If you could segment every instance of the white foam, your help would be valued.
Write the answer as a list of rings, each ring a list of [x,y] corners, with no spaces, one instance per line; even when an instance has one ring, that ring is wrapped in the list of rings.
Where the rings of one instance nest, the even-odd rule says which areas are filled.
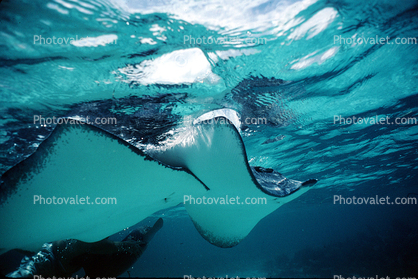
[[[297,28],[288,36],[288,39],[297,40],[303,38],[308,33],[307,41],[320,33],[326,29],[334,20],[337,17],[338,13],[334,8],[324,8],[318,12],[312,17]]]
[[[98,45],[104,46],[108,44],[114,44],[117,42],[118,36],[114,34],[110,34],[108,35],[104,35],[96,37],[88,37],[82,38],[78,40],[71,41],[71,44],[78,47],[95,47],[100,46]]]
[[[153,60],[146,60],[138,65],[129,65],[118,70],[126,77],[121,80],[128,83],[135,82],[145,85],[154,84],[189,84],[199,82],[217,83],[220,79],[220,77],[213,73],[209,62],[203,52],[198,48],[192,48],[190,49],[178,50],[163,55]]]
[[[318,0],[308,0],[292,1],[282,0],[266,2],[265,0],[244,0],[239,2],[239,6],[236,1],[223,1],[219,0],[205,1],[201,1],[195,0],[187,1],[187,6],[182,0],[162,0],[158,1],[132,0],[109,0],[115,5],[127,12],[132,14],[139,13],[143,14],[164,13],[172,15],[174,18],[183,20],[193,24],[200,24],[205,26],[210,29],[219,31],[225,34],[233,32],[235,33],[247,30],[253,30],[257,32],[269,32],[276,34],[289,29],[300,23],[300,22],[294,19],[298,14],[316,2]]]

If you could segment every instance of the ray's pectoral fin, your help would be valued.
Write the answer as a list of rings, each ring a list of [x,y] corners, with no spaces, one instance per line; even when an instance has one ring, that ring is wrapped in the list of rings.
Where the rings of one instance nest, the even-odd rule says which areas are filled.
[[[113,135],[96,127],[86,124],[60,124],[44,142],[42,142],[35,153],[5,173],[2,177],[3,182],[0,186],[0,251],[5,251],[15,248],[37,251],[45,242],[73,238],[88,242],[98,241],[140,221],[157,211],[177,205],[182,201],[184,192],[206,192],[205,187],[191,175],[184,171],[175,169],[156,161],[128,143]],[[170,199],[164,200],[169,195]],[[157,226],[163,221],[158,221]]]
[[[171,157],[179,158],[183,166],[200,179],[210,190],[199,196],[185,196],[184,204],[195,226],[201,235],[212,244],[221,247],[232,247],[238,244],[254,227],[259,221],[282,205],[296,198],[308,190],[310,188],[304,187],[303,182],[287,179],[275,171],[258,167],[253,168],[249,166],[243,141],[237,129],[223,117],[216,117],[209,123],[197,124],[194,129],[192,144],[173,147],[167,154]]]
[[[309,187],[315,185],[318,181],[318,179],[308,179],[308,180],[302,183],[302,187],[303,186]]]
[[[35,153],[2,175],[3,183],[0,188],[0,251],[16,248],[34,250],[46,242],[68,238],[74,238],[88,242],[94,242],[134,224],[157,211],[183,202],[197,230],[209,242],[220,247],[231,247],[237,245],[254,227],[259,221],[282,205],[296,198],[308,190],[317,180],[302,182],[285,178],[281,174],[270,169],[249,166],[243,140],[235,127],[226,117],[216,117],[209,121],[193,126],[189,138],[155,155],[155,160],[119,138],[96,127],[85,124],[60,124],[39,147]],[[90,203],[72,204],[67,200],[76,197],[91,197]],[[94,204],[96,197],[116,198],[116,203]],[[45,204],[49,197],[52,203],[52,197],[61,198],[59,205],[52,207]],[[160,219],[151,230],[150,237],[162,227]],[[38,202],[44,198],[44,205]]]
[[[308,187],[312,186],[316,184],[318,180],[316,179],[310,179],[304,182],[299,181],[287,178],[280,173],[270,168],[265,168],[257,166],[258,167],[250,167],[254,175],[261,187],[260,189],[267,194],[278,197],[283,197],[291,194],[298,190],[302,187]]]
[[[161,218],[159,218],[150,230],[145,234],[143,238],[144,242],[149,243],[154,236],[163,226],[163,219]]]

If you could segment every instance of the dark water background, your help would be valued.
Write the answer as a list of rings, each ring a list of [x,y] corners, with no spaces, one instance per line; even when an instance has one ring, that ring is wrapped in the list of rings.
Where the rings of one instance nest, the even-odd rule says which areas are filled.
[[[197,232],[183,207],[156,214],[164,217],[165,225],[130,272],[131,276],[238,276],[273,277],[392,276],[416,276],[418,272],[418,228],[417,205],[341,205],[332,203],[334,195],[363,197],[418,198],[418,123],[418,69],[417,43],[401,44],[396,41],[417,39],[418,30],[418,1],[278,1],[208,2],[188,1],[184,3],[173,1],[19,1],[2,1],[0,5],[0,167],[1,173],[32,153],[54,127],[33,124],[34,115],[51,116],[117,117],[118,125],[101,126],[138,146],[155,144],[167,138],[167,133],[184,121],[185,117],[194,117],[216,108],[230,108],[239,112],[242,118],[262,118],[268,121],[262,125],[244,125],[242,134],[251,164],[273,168],[292,178],[302,180],[314,177],[320,180],[314,189],[263,219],[243,242],[231,249],[218,248],[206,242]],[[406,124],[358,125],[334,123],[334,116],[347,117],[408,119]],[[34,44],[35,36],[77,38],[74,44]],[[190,44],[185,38],[211,37],[225,39],[219,44]],[[389,38],[382,44],[370,44],[370,38]],[[354,38],[355,42],[343,43],[335,38]],[[116,38],[117,43],[104,43],[105,39]],[[358,43],[358,38],[368,39],[368,43]],[[140,224],[153,222],[156,215]],[[12,268],[10,263],[2,265]]]

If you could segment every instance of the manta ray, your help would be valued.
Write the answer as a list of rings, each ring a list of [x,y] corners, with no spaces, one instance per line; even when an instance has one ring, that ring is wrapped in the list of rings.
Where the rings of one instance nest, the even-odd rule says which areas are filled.
[[[0,193],[0,254],[12,249],[36,251],[46,242],[70,238],[90,242],[95,242],[135,224],[154,213],[183,203],[198,232],[209,242],[219,247],[233,247],[246,237],[260,220],[281,206],[306,192],[318,180],[312,179],[304,182],[288,179],[273,169],[249,165],[244,144],[239,132],[238,122],[235,111],[225,109],[205,114],[198,118],[175,140],[164,146],[147,150],[141,150],[113,134],[93,125],[81,122],[58,124],[52,132],[39,146],[33,154],[4,173],[1,178]],[[98,198],[113,198],[115,202],[108,204],[94,202]],[[52,200],[55,196],[55,204],[41,204],[40,197]],[[255,199],[264,201],[260,203],[249,203]]]

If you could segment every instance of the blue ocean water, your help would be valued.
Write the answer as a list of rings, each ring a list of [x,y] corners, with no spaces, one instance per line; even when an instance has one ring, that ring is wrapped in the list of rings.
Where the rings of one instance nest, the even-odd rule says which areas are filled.
[[[300,180],[315,178],[320,180],[312,190],[263,219],[242,243],[229,249],[215,247],[200,237],[183,206],[154,214],[165,218],[164,228],[157,234],[144,254],[129,272],[130,276],[149,277],[217,276],[288,277],[412,276],[418,274],[417,231],[417,204],[361,205],[334,203],[334,197],[364,197],[417,198],[418,110],[417,1],[325,1],[319,0],[283,1],[155,1],[77,0],[32,1],[3,1],[0,5],[0,111],[0,169],[2,173],[35,151],[55,126],[34,124],[35,115],[47,118],[67,116],[117,117],[119,125],[100,125],[135,145],[155,144],[169,137],[171,130],[185,121],[214,109],[227,108],[236,110],[243,120],[242,135],[251,165],[274,168],[288,177]]]

